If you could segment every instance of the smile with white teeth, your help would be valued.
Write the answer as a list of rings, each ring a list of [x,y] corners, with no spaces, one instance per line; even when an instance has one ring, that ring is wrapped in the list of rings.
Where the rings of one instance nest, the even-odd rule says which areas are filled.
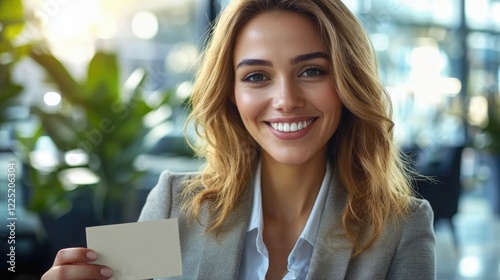
[[[307,127],[313,122],[313,119],[309,120],[300,122],[284,123],[270,123],[270,124],[275,130],[283,132],[294,132],[299,131],[306,128]]]

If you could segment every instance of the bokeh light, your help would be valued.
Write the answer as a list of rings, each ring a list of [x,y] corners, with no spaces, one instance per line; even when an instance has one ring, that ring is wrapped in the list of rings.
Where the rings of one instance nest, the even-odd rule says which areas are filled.
[[[43,99],[45,104],[49,106],[56,106],[60,104],[61,100],[61,96],[59,93],[55,92],[46,92]]]
[[[135,36],[141,39],[147,40],[153,38],[157,34],[159,26],[157,17],[150,12],[145,11],[141,11],[134,15],[132,22],[132,31]]]

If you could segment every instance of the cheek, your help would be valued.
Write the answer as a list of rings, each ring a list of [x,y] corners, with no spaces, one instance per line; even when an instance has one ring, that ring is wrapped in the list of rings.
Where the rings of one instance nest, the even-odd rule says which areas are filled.
[[[264,112],[265,107],[265,103],[253,93],[244,92],[240,91],[235,93],[235,102],[241,117],[245,122],[245,119],[255,119]]]
[[[335,112],[341,110],[343,105],[336,91],[330,87],[329,87],[322,89],[321,94],[316,95],[316,97],[314,101],[315,103],[322,111],[327,112]]]
[[[334,91],[334,93],[330,92],[325,92],[325,94],[315,100],[318,109],[324,113],[329,120],[328,121],[333,127],[337,127],[342,117],[343,105],[339,97]]]

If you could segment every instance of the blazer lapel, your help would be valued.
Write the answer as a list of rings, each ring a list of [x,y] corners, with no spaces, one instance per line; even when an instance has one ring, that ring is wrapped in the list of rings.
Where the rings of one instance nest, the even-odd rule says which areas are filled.
[[[238,279],[239,268],[247,229],[251,211],[252,189],[252,185],[249,185],[242,198],[241,201],[224,222],[221,229],[217,234],[213,233],[203,235],[202,245],[203,247],[201,250],[202,254],[196,279]],[[211,216],[205,215],[208,221],[212,220]]]
[[[344,279],[346,272],[353,250],[352,244],[346,235],[343,227],[341,218],[347,199],[347,194],[344,188],[339,182],[336,175],[334,174],[330,183],[330,187],[321,220],[316,241],[313,252],[307,279],[311,280],[316,279]]]

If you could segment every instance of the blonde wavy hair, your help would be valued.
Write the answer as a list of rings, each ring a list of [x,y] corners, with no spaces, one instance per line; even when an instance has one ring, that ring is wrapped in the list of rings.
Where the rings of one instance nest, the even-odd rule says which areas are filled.
[[[187,122],[193,122],[197,133],[204,143],[202,147],[193,145],[200,156],[206,159],[206,164],[198,176],[189,182],[185,191],[186,199],[184,207],[193,217],[198,217],[203,203],[210,199],[210,209],[216,217],[206,230],[213,231],[218,229],[237,204],[242,194],[249,185],[258,155],[258,146],[246,130],[236,108],[229,98],[234,93],[234,79],[233,52],[236,36],[244,24],[260,13],[268,11],[286,11],[299,13],[308,17],[316,24],[332,60],[332,76],[338,87],[338,94],[344,106],[340,125],[329,143],[330,156],[336,173],[348,194],[347,205],[343,213],[343,225],[346,233],[354,245],[354,256],[358,255],[372,245],[392,215],[405,215],[412,194],[409,176],[401,153],[393,141],[392,109],[390,99],[379,79],[375,56],[366,33],[359,21],[340,0],[232,0],[217,19],[198,71],[191,100],[192,109]],[[359,228],[371,230],[371,238],[363,241],[358,238]]]

